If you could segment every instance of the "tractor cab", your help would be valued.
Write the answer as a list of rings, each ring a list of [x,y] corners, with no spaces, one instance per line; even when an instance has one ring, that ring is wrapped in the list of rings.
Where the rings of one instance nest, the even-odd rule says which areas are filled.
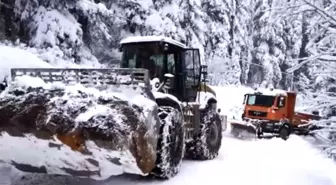
[[[122,52],[121,68],[141,68],[149,70],[149,77],[151,80],[158,79],[160,82],[169,81],[168,93],[173,95],[181,101],[195,101],[198,87],[200,86],[201,78],[201,66],[199,50],[198,49],[188,48],[183,44],[169,38],[154,36],[141,36],[137,37],[128,37],[120,42],[121,46],[120,48]],[[158,88],[159,83],[155,83],[155,88]]]

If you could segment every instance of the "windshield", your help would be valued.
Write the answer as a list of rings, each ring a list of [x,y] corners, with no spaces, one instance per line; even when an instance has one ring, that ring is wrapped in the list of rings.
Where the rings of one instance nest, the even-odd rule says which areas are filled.
[[[164,53],[160,52],[156,43],[150,43],[146,44],[141,44],[128,45],[124,46],[123,51],[123,53],[121,65],[122,68],[142,68],[147,69],[149,70],[149,74],[151,79],[155,77],[162,78],[164,74],[163,73],[165,67],[164,64]]]
[[[275,97],[274,96],[258,95],[250,95],[248,96],[247,105],[260,106],[269,107],[273,106],[275,99]]]

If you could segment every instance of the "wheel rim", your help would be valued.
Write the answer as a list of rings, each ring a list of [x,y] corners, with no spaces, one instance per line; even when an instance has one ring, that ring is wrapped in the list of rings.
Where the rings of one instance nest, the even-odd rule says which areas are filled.
[[[219,135],[218,132],[218,125],[217,127],[216,123],[212,123],[210,127],[209,135],[208,139],[209,143],[213,146],[216,145]]]

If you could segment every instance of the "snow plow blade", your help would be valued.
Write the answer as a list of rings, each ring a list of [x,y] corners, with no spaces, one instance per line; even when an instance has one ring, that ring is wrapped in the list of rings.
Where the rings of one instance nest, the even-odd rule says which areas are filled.
[[[230,124],[231,128],[230,133],[235,137],[243,139],[256,139],[257,137],[257,130],[255,126],[247,122],[231,121]]]
[[[24,172],[41,173],[87,177],[99,180],[107,179],[111,176],[127,173],[146,175],[154,168],[156,160],[156,142],[157,127],[160,123],[157,117],[157,107],[153,100],[153,105],[144,107],[128,102],[114,94],[107,94],[116,87],[120,90],[123,85],[130,87],[137,96],[147,99],[152,99],[145,89],[149,83],[146,70],[124,69],[12,69],[12,79],[16,79],[0,96],[0,164],[11,165]],[[44,85],[36,87],[22,85],[22,81],[35,80],[34,85],[38,84],[36,80]],[[67,84],[78,84],[71,86],[58,84],[49,86],[44,82],[63,82]],[[138,73],[137,78],[134,73]]]

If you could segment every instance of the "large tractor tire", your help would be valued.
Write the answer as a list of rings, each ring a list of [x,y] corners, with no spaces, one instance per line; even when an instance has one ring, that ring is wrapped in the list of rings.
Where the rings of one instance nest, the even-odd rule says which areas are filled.
[[[218,156],[219,150],[221,146],[222,138],[222,128],[221,121],[218,114],[214,110],[210,109],[206,109],[201,114],[201,126],[199,134],[195,135],[193,141],[187,144],[187,157],[191,159],[198,160],[208,160],[213,159]]]
[[[183,115],[178,109],[168,106],[159,107],[159,117],[161,121],[160,132],[157,148],[157,153],[156,166],[152,172],[155,177],[163,179],[168,179],[175,176],[179,171],[184,156],[185,146],[185,133],[183,125]]]

